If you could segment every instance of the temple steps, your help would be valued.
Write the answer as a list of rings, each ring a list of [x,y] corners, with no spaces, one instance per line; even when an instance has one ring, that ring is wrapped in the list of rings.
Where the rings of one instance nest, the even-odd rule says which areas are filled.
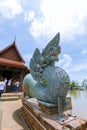
[[[11,101],[21,99],[23,98],[23,93],[3,93],[1,99],[0,97],[0,101]]]

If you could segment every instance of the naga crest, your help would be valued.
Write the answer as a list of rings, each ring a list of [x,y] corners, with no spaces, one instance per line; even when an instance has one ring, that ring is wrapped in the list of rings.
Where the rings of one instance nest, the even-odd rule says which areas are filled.
[[[49,66],[54,66],[55,61],[56,61],[60,60],[58,58],[59,52],[60,54],[61,49],[59,45],[60,38],[60,34],[58,33],[49,43],[42,52],[41,54],[38,48],[36,48],[36,49],[33,55],[33,56],[30,61],[30,68],[31,74],[36,81],[40,80],[42,76],[42,74],[45,68],[47,68]]]
[[[58,67],[55,66],[55,61],[59,61],[58,56],[61,51],[61,49],[59,45],[60,37],[60,33],[56,33],[58,34],[50,41],[42,52],[42,54],[37,47],[30,61],[30,74],[28,74],[24,77],[23,81],[23,85],[26,95],[31,97],[35,97],[39,100],[50,103],[52,103],[56,104],[57,102],[58,97],[65,97],[67,94],[69,87],[69,80],[70,80],[68,75],[62,68]]]

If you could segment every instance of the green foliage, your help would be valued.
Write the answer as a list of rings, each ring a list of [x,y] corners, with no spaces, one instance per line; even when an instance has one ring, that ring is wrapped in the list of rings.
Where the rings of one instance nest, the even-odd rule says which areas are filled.
[[[78,87],[78,84],[74,81],[73,80],[70,84],[70,89],[72,89]]]
[[[76,83],[74,81],[71,83],[71,87],[76,87]]]
[[[42,78],[41,81],[42,84],[46,86],[47,84],[47,82],[45,78]]]

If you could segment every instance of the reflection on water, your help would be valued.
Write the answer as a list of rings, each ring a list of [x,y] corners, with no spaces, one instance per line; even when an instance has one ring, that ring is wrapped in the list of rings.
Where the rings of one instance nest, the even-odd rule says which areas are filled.
[[[71,90],[70,92],[69,90],[67,97],[71,97],[72,103],[72,113],[80,117],[87,119],[87,90]]]

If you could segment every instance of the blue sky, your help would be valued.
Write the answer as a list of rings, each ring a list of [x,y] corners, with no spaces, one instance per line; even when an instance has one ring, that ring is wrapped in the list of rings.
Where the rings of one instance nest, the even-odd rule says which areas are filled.
[[[37,48],[41,51],[56,34],[56,33],[60,32],[60,39],[61,53],[59,56],[59,62],[56,63],[56,66],[58,66],[64,69],[69,75],[71,80],[76,80],[74,81],[80,82],[87,78],[87,0],[36,0],[0,0],[0,50],[4,48],[13,42],[16,36],[16,43],[19,50],[21,54],[24,59],[27,66],[29,67],[29,62],[35,49]]]

